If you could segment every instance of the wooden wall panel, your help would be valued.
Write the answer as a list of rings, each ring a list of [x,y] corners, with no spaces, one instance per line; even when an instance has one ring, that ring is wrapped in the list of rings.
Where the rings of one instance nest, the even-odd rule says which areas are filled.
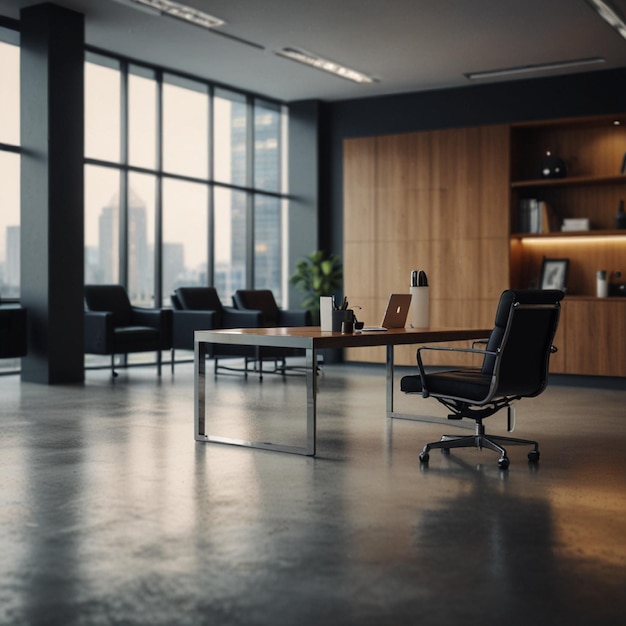
[[[367,324],[379,324],[390,292],[408,292],[411,270],[424,269],[429,276],[432,326],[492,325],[498,298],[509,282],[509,130],[505,125],[436,131],[347,140],[344,145],[344,241],[345,293],[352,305],[360,306],[356,316]],[[384,361],[384,349],[346,350],[348,360]],[[396,350],[397,363],[409,365],[415,364],[415,347]],[[361,215],[365,204],[367,215]]]
[[[366,183],[373,180],[376,166],[376,139],[366,138],[357,140],[345,140],[344,145],[344,161],[343,165],[344,177],[344,242],[359,241],[372,241],[375,236],[375,224],[376,208],[374,188],[371,183]]]

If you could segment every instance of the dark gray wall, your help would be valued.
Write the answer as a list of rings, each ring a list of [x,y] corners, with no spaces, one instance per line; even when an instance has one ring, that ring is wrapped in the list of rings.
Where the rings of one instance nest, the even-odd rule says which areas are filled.
[[[294,102],[290,105],[288,130],[289,142],[289,171],[288,181],[290,193],[289,202],[288,241],[288,258],[287,262],[289,276],[293,272],[297,261],[318,248],[320,227],[319,222],[318,207],[320,203],[320,155],[321,103],[317,101]],[[302,295],[290,287],[288,301],[290,308],[298,307]]]
[[[28,354],[22,361],[22,380],[47,384],[84,381],[83,326],[84,219],[83,212],[83,146],[84,20],[82,15],[50,4],[44,4],[21,10],[21,139],[23,150],[21,162],[21,302],[28,311]]]

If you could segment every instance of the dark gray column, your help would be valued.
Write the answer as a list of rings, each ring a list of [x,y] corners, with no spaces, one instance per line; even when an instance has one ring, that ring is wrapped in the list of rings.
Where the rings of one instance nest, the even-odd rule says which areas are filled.
[[[21,140],[23,148],[21,171],[21,301],[28,311],[28,355],[22,360],[22,380],[47,384],[84,381],[83,326],[84,236],[84,177],[83,173],[84,127],[84,19],[81,14],[50,4],[41,4],[21,10]]]
[[[289,166],[288,170],[289,184],[289,214],[288,239],[289,243],[288,264],[288,272],[289,276],[294,272],[296,263],[300,258],[309,254],[319,248],[318,217],[318,208],[320,199],[319,178],[319,127],[320,105],[319,101],[300,101],[289,104],[289,126],[288,130],[289,144]],[[291,288],[289,294],[289,306],[297,308],[303,295]]]

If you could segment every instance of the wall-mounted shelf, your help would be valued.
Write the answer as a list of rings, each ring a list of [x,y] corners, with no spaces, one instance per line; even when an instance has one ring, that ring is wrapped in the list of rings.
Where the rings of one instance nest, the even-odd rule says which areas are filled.
[[[510,278],[512,287],[525,288],[538,285],[543,258],[567,258],[569,262],[567,288],[556,343],[560,349],[551,362],[551,371],[578,374],[626,376],[626,357],[611,348],[626,330],[626,297],[596,298],[596,275],[598,270],[606,270],[609,276],[626,275],[626,230],[615,230],[615,217],[620,201],[626,198],[626,175],[617,173],[622,168],[626,152],[626,123],[614,124],[619,115],[515,124],[511,127],[510,238]],[[565,231],[555,230],[538,234],[517,231],[522,217],[522,205],[533,199],[547,207],[560,219],[588,219],[591,229],[587,231]],[[548,149],[566,163],[568,175],[562,178],[539,178],[542,160]],[[605,349],[597,350],[600,343]]]
[[[626,184],[626,175],[621,174],[619,175],[597,176],[596,175],[580,176],[575,176],[560,178],[523,180],[513,181],[510,186],[514,189],[556,187],[570,187],[596,185]]]
[[[543,233],[512,233],[510,237],[517,239],[539,239],[537,240],[553,238],[573,239],[608,238],[622,238],[626,240],[626,230],[614,230],[600,230],[578,231],[554,231]]]

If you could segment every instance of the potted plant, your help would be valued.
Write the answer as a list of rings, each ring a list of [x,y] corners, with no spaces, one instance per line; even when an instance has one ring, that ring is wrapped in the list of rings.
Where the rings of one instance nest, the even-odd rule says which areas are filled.
[[[318,250],[303,258],[296,263],[296,269],[288,282],[304,295],[301,306],[311,313],[314,325],[319,325],[320,296],[333,296],[342,285],[343,269],[341,261],[338,255],[328,255],[322,250]]]

